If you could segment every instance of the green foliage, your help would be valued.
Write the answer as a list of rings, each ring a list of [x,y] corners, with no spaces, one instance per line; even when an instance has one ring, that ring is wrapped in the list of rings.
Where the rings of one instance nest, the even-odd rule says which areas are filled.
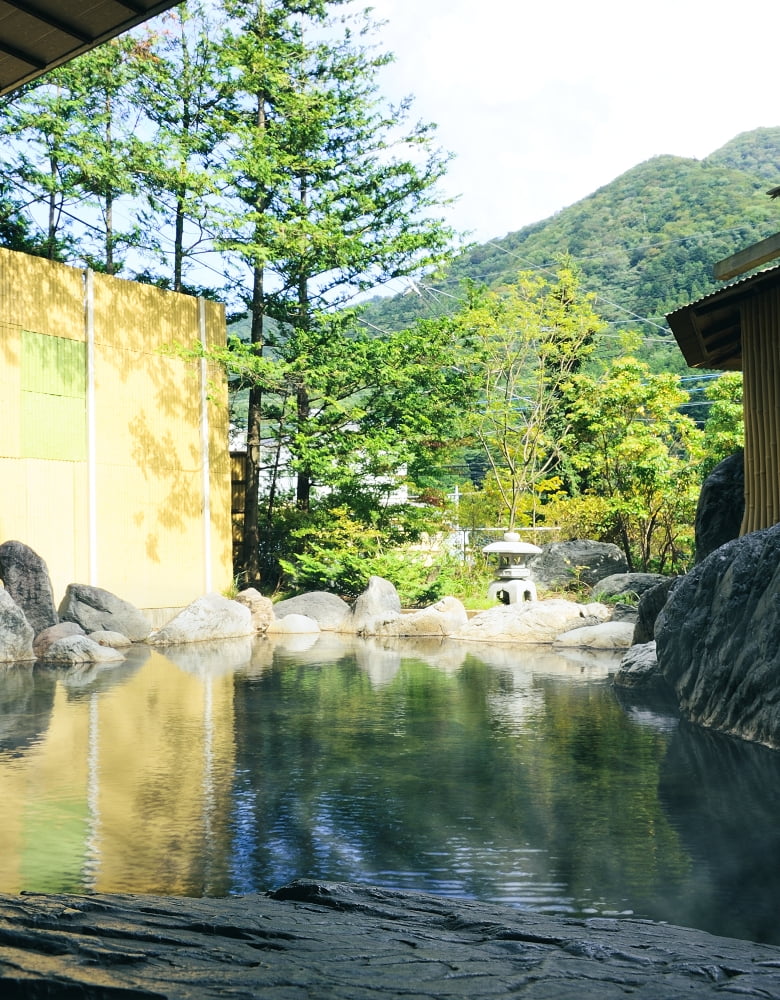
[[[482,375],[481,401],[472,428],[492,471],[491,484],[500,495],[503,507],[497,520],[512,530],[521,514],[523,497],[534,497],[540,485],[562,463],[561,443],[568,425],[564,402],[564,384],[581,366],[592,350],[594,336],[601,322],[594,312],[592,298],[579,294],[577,274],[565,261],[559,268],[554,281],[528,271],[521,272],[510,286],[492,291],[482,288],[471,288],[466,307],[456,318],[477,346]]]
[[[101,223],[89,229],[80,240],[79,255],[92,269],[111,274],[118,274],[124,268],[124,256],[129,248],[139,246],[140,230],[135,222],[119,227],[117,210],[121,201],[134,199],[139,193],[138,172],[144,160],[143,145],[136,136],[138,113],[128,98],[128,87],[137,69],[131,57],[136,43],[131,36],[125,35],[93,50],[54,71],[50,79],[55,86],[62,88],[77,111],[62,146],[62,159],[81,195],[82,212],[86,205]]]
[[[702,435],[691,419],[678,411],[687,396],[676,377],[668,374],[652,375],[648,366],[629,356],[614,361],[599,379],[580,372],[570,382],[571,429],[564,444],[570,450],[572,467],[578,472],[578,494],[571,502],[574,521],[590,520],[593,530],[584,535],[614,542],[623,548],[631,568],[672,572],[683,568],[690,557],[691,534],[700,483],[699,468],[702,456]],[[566,511],[557,510],[558,523],[566,522]]]
[[[164,287],[205,296],[215,295],[213,288],[194,285],[190,276],[206,242],[206,234],[213,224],[222,180],[217,168],[219,151],[225,139],[225,105],[218,48],[213,36],[218,34],[217,14],[196,0],[189,0],[149,27],[143,39],[132,51],[134,74],[130,82],[131,100],[144,111],[150,137],[145,140],[142,173],[145,207],[139,211],[139,219],[145,235],[146,250],[154,257],[154,265],[137,276]],[[211,270],[212,284],[225,285],[219,273]]]
[[[344,310],[355,293],[406,274],[415,274],[447,256],[453,233],[442,220],[438,186],[447,162],[434,144],[431,125],[408,123],[408,104],[390,109],[377,93],[376,73],[389,60],[369,44],[373,27],[368,12],[335,18],[336,0],[289,5],[281,0],[225,0],[229,21],[220,43],[230,122],[230,141],[224,144],[225,210],[217,246],[235,260],[245,276],[242,293],[250,312],[250,349],[259,356],[272,348],[281,389],[253,382],[248,397],[244,564],[255,574],[254,509],[260,502],[267,523],[274,519],[283,480],[294,474],[296,503],[304,512],[314,505],[318,486],[338,493],[341,499],[367,494],[359,484],[372,483],[380,496],[392,487],[387,480],[418,457],[415,447],[423,438],[447,434],[453,393],[463,389],[463,381],[448,363],[427,361],[428,356],[441,358],[441,336],[431,329],[427,346],[424,330],[376,343],[355,329],[353,313]]]
[[[285,374],[285,393],[267,399],[268,415],[278,417],[276,437],[290,453],[294,470],[305,469],[313,485],[355,495],[365,491],[380,496],[396,489],[403,468],[414,481],[416,470],[445,461],[454,442],[461,436],[465,410],[476,399],[477,379],[469,348],[450,321],[429,321],[388,337],[372,338],[350,329],[341,318],[336,322],[321,321],[314,328],[294,331],[289,341],[280,346],[280,368]],[[306,386],[307,406],[304,414],[297,405],[300,386]]]
[[[708,389],[709,399],[711,403],[704,429],[704,458],[702,464],[702,479],[706,477],[719,462],[744,447],[743,387],[741,373],[729,372],[722,375],[711,383]]]
[[[651,159],[553,217],[460,255],[444,274],[454,236],[443,220],[438,185],[447,165],[430,124],[410,121],[408,103],[390,109],[376,89],[377,73],[391,57],[375,49],[372,21],[338,0],[222,0],[202,5],[195,0],[142,33],[125,36],[62,68],[1,108],[9,180],[0,191],[0,243],[182,290],[223,296],[249,310],[248,341],[211,354],[244,394],[251,490],[247,493],[246,550],[264,560],[264,583],[275,582],[283,558],[295,580],[336,580],[349,593],[372,571],[396,579],[410,603],[468,583],[446,559],[434,565],[405,551],[441,514],[442,492],[468,476],[478,488],[463,486],[458,517],[470,526],[553,523],[569,534],[617,540],[637,566],[674,569],[685,565],[698,478],[743,441],[738,379],[728,375],[708,385],[709,412],[701,445],[675,378],[685,364],[662,319],[665,312],[712,290],[712,263],[777,230],[777,207],[763,192],[779,182],[780,128],[746,132],[701,162],[668,156]],[[415,277],[415,294],[349,309],[353,295],[399,277]],[[392,491],[402,482],[428,499],[424,507],[390,505]],[[191,276],[203,252],[216,273],[212,288],[195,287]],[[645,335],[628,349],[621,332],[626,321],[646,320]],[[483,283],[460,296],[452,293],[473,277]],[[295,477],[295,507],[286,493],[288,476]]]
[[[365,590],[371,575],[381,576],[394,584],[405,607],[426,606],[448,593],[459,564],[453,557],[440,555],[435,558],[423,549],[415,549],[409,540],[404,546],[398,544],[405,534],[410,539],[421,535],[418,517],[404,523],[405,510],[399,506],[393,513],[395,524],[391,530],[387,525],[374,526],[355,519],[346,507],[322,507],[304,518],[299,514],[299,523],[288,535],[295,554],[279,560],[286,575],[285,586],[297,592],[312,590],[328,590],[348,599],[354,599]]]

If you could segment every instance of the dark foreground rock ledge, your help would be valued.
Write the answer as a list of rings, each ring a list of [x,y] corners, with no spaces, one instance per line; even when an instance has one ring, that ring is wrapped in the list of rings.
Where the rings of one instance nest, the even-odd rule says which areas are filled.
[[[780,999],[780,948],[715,937],[702,932],[639,920],[596,918],[586,920],[541,916],[494,905],[344,884],[296,881],[266,896],[214,899],[111,895],[42,895],[0,896],[0,993],[4,1000],[51,998],[102,1000],[150,1000],[154,998],[261,997],[265,1000],[324,998],[356,1000],[517,997],[538,1000],[608,1000],[628,995],[651,1000],[736,995]]]

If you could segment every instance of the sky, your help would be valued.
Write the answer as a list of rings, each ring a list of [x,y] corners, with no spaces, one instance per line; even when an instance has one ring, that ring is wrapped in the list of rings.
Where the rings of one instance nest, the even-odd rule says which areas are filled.
[[[440,146],[455,154],[443,191],[460,199],[448,212],[448,222],[481,243],[547,217],[598,189],[635,165],[659,154],[702,159],[743,131],[780,125],[780,101],[776,87],[777,45],[780,11],[777,0],[753,0],[744,6],[723,0],[661,0],[641,5],[620,0],[558,0],[554,3],[523,0],[370,0],[376,19],[386,21],[378,39],[396,58],[379,79],[380,88],[390,101],[413,94],[414,117],[437,123]]]

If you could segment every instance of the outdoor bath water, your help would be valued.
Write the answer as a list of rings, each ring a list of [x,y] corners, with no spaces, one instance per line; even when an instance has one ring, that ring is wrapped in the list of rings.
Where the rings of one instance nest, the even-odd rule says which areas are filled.
[[[779,846],[780,754],[680,725],[671,714],[646,705],[621,703],[610,680],[619,662],[613,654],[557,653],[545,647],[344,639],[327,634],[279,641],[257,639],[153,649],[135,646],[120,666],[62,670],[19,664],[0,673],[0,891],[154,893],[193,896],[221,896],[266,891],[296,877],[355,882],[498,902],[548,913],[640,917],[700,927],[715,933],[780,944],[778,850]]]

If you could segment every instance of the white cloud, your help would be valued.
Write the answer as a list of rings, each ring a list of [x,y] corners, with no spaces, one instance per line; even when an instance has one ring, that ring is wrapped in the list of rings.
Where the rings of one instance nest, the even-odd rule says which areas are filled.
[[[374,16],[388,21],[380,41],[397,59],[385,72],[381,85],[390,98],[413,93],[417,117],[438,122],[441,145],[457,154],[447,184],[448,193],[462,195],[451,215],[454,224],[481,239],[499,236],[547,216],[597,189],[639,162],[660,154],[703,158],[743,130],[780,124],[780,115],[775,88],[776,42],[780,10],[771,0],[757,0],[741,9],[720,0],[662,0],[642,6],[619,0],[559,0],[555,5],[501,0],[373,0]]]

